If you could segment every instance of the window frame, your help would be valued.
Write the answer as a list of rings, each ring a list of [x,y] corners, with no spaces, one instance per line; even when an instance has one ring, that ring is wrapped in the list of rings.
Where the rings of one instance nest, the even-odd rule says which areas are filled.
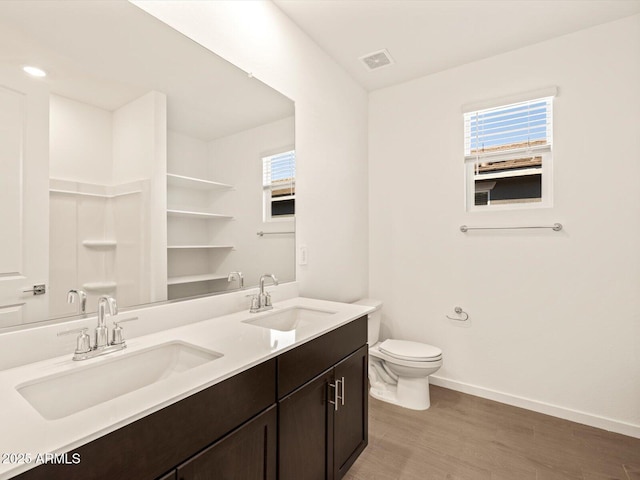
[[[553,129],[554,123],[554,101],[557,91],[556,87],[552,87],[531,93],[508,97],[501,99],[463,107],[464,148],[465,206],[467,212],[534,209],[543,208],[549,208],[553,206],[553,142],[554,134]],[[540,101],[548,101],[549,119],[547,138],[548,144],[520,148],[516,148],[476,155],[467,150],[470,140],[468,131],[467,116],[487,110],[505,108],[524,102],[538,102]],[[528,201],[524,199],[515,202],[481,205],[475,205],[475,181],[480,180],[490,181],[498,177],[476,175],[476,167],[479,162],[498,162],[518,159],[527,156],[541,156],[542,164],[539,170],[541,181],[541,201]],[[529,174],[539,174],[536,170]]]
[[[262,220],[264,224],[278,222],[285,223],[294,221],[295,217],[295,201],[296,197],[295,192],[295,175],[296,161],[295,148],[292,146],[279,149],[260,155],[261,164],[262,192]],[[291,181],[293,193],[284,197],[280,197],[274,200],[272,196],[272,192],[274,188],[273,184],[269,185],[265,185],[264,179],[265,175],[265,160],[271,158],[290,153],[293,152],[293,156],[294,174]],[[294,202],[294,213],[289,215],[278,215],[274,217],[272,214],[272,201],[280,201],[287,200],[292,198]]]

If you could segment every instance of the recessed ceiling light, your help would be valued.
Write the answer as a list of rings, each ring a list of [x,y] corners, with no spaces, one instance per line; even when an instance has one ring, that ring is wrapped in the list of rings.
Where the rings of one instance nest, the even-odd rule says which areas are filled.
[[[25,66],[24,65],[23,70],[30,75],[36,77],[44,77],[47,75],[45,71],[37,67],[31,66]]]

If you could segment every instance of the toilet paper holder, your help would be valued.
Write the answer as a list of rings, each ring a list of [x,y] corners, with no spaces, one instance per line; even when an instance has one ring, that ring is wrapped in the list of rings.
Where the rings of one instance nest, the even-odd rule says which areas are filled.
[[[451,320],[460,321],[466,321],[470,318],[469,317],[468,313],[464,312],[462,308],[458,306],[454,307],[454,312],[458,315],[464,315],[464,318],[457,318],[451,317],[448,315],[446,315],[447,318]]]

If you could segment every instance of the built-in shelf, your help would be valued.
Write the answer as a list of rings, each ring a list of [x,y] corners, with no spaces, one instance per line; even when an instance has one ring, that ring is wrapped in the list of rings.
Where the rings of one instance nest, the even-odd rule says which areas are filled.
[[[199,244],[201,245],[170,245],[166,247],[169,249],[224,249],[232,249],[235,247],[232,245],[205,245]]]
[[[82,240],[82,245],[88,248],[102,249],[106,249],[115,248],[117,244],[116,240]]]
[[[89,292],[106,292],[114,290],[117,286],[117,283],[113,281],[104,281],[102,282],[92,282],[84,283],[82,286],[83,289]]]
[[[219,190],[233,189],[232,185],[202,179],[174,174],[167,174],[167,182],[169,186],[197,189],[206,190]]]
[[[105,194],[93,193],[77,191],[67,190],[53,189],[49,189],[50,194],[51,193],[63,194],[79,196],[95,197],[100,198],[111,199],[127,195],[141,193],[141,191],[133,191],[116,194]]]
[[[232,185],[195,177],[168,173],[166,177],[168,189],[185,189],[180,195],[192,200],[198,200],[202,194],[223,194],[227,191],[233,189]],[[202,202],[184,203],[184,198],[182,208],[167,208],[167,216],[175,220],[168,224],[168,231],[184,227],[177,224],[177,218],[188,218],[205,220],[194,226],[195,232],[193,237],[182,241],[193,241],[203,235],[197,235],[202,228],[206,228],[210,225],[209,221],[223,221],[233,219],[233,216],[219,213],[212,213],[194,210]],[[182,254],[170,254],[169,262],[181,262],[187,257],[198,255],[198,251],[207,253],[207,255],[224,256],[234,249],[234,245],[222,244],[193,244],[189,245],[167,245],[167,252],[186,252]],[[200,282],[220,281],[228,279],[226,275],[214,274],[192,274],[167,277],[167,286],[185,285],[192,284],[194,288],[218,289],[218,285],[201,283],[200,286],[194,285]],[[186,196],[188,192],[192,197]]]
[[[200,282],[227,279],[227,275],[209,274],[200,274],[198,275],[190,275],[169,277],[167,284],[170,285],[175,285]]]
[[[181,210],[168,209],[167,214],[171,216],[176,216],[197,218],[216,219],[232,219],[233,217],[229,215],[202,212]]]
[[[79,196],[94,197],[107,199],[111,199],[127,195],[143,193],[143,187],[144,181],[139,181],[116,185],[104,185],[80,182],[55,178],[49,178],[49,193]]]

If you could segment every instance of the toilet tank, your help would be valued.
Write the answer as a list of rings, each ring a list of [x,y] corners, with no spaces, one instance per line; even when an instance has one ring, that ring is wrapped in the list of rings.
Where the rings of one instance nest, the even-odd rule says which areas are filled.
[[[381,311],[382,303],[380,300],[370,299],[362,299],[352,303],[354,304],[374,307],[375,310],[368,314],[368,343],[370,347],[379,341],[379,337],[381,318]]]

